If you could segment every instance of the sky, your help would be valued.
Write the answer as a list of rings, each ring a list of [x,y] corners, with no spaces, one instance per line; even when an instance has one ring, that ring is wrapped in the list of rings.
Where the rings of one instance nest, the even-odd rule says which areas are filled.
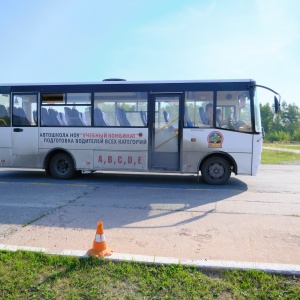
[[[281,101],[300,106],[300,96],[297,92],[300,82],[300,1],[295,0],[111,0],[0,0],[1,7],[0,22],[0,83],[96,82],[108,78],[124,78],[130,81],[236,79],[254,79],[257,84],[268,86],[281,95]],[[260,89],[257,93],[262,104],[273,103],[274,94]]]

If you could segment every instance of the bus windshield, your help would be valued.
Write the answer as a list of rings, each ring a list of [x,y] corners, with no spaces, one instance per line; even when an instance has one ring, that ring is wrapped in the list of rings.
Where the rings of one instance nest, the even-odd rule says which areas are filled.
[[[254,97],[254,109],[255,125],[255,131],[259,133],[263,132],[262,131],[261,118],[260,110],[260,107],[257,95],[257,93],[255,90]]]

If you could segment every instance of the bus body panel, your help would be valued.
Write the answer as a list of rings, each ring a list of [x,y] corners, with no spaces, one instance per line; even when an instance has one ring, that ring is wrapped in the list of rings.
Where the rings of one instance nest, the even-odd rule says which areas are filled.
[[[0,167],[11,167],[12,165],[12,147],[11,128],[9,127],[0,127],[1,136],[0,139]]]
[[[237,174],[238,175],[252,175],[251,172],[252,154],[250,153],[235,153],[237,152],[231,153],[229,152],[228,154],[234,159],[238,167]]]
[[[148,151],[148,128],[113,128],[103,127],[99,128],[85,127],[41,127],[39,133],[39,149],[50,149],[56,147],[60,147],[68,149],[89,150],[87,149],[117,151],[115,150],[126,151]]]
[[[76,169],[85,170],[148,170],[148,128],[89,128],[72,128],[68,127],[62,128],[54,128],[40,127],[39,140],[40,155],[45,159],[46,155],[54,149],[64,149],[74,157]]]
[[[183,156],[182,171],[183,173],[188,172],[194,173],[199,171],[199,165],[204,158],[210,154],[214,154],[223,153],[232,157],[235,161],[238,167],[238,174],[245,174],[252,175],[252,149],[253,135],[239,132],[228,131],[220,129],[210,128],[194,128],[192,129],[184,129],[183,150]]]
[[[258,172],[261,159],[262,147],[263,141],[263,137],[261,132],[260,134],[254,135],[253,136],[253,148],[252,153],[253,151],[252,167],[252,171],[251,175],[253,176],[257,175]]]
[[[12,127],[12,151],[13,167],[37,167],[38,157],[38,127]]]
[[[69,154],[73,157],[75,164],[75,168],[79,170],[93,170],[93,150],[72,150],[66,149]]]
[[[140,152],[142,151],[133,151],[129,152],[119,150],[121,151],[94,151],[94,168],[98,170],[120,170],[147,171],[148,156],[146,151]]]

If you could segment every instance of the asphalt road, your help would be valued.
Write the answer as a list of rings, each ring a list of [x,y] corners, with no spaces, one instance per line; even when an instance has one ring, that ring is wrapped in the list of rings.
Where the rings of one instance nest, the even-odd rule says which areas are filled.
[[[68,181],[59,181],[45,176],[43,171],[35,170],[0,169],[0,244],[39,247],[47,248],[50,252],[57,253],[67,249],[87,250],[92,247],[97,221],[103,221],[108,246],[118,253],[138,254],[193,259],[223,260],[268,263],[300,264],[300,165],[280,165],[276,166],[262,165],[257,177],[233,176],[225,186],[210,186],[198,181],[195,176],[143,174],[98,173],[80,176]]]

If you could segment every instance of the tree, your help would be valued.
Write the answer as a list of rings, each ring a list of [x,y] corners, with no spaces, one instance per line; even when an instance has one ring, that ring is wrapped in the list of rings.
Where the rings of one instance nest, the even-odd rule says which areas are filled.
[[[300,110],[298,106],[294,104],[289,104],[288,105],[286,101],[282,102],[280,111],[276,119],[274,119],[274,114],[271,107],[268,103],[264,105],[260,105],[262,124],[266,134],[266,139],[272,141],[300,141]]]
[[[273,113],[269,104],[270,103],[268,103],[264,105],[260,104],[261,118],[261,120],[262,126],[266,134],[270,131],[272,130],[273,122]]]
[[[282,123],[284,127],[286,132],[289,132],[290,135],[293,135],[294,131],[298,129],[299,129],[300,123],[300,115],[299,108],[294,104],[288,104],[285,102],[283,102],[281,106],[282,107],[280,117],[281,123]]]

